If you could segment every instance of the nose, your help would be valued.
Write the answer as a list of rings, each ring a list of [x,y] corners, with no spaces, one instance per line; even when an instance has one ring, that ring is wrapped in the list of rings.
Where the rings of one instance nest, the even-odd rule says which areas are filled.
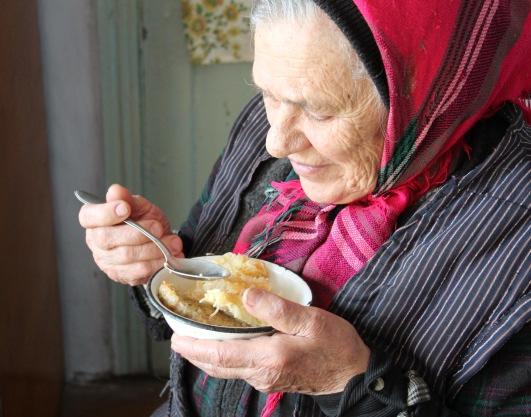
[[[266,149],[271,155],[277,158],[283,158],[300,150],[305,138],[304,134],[300,128],[299,121],[301,110],[297,105],[287,102],[281,102],[276,109],[268,109],[268,118],[271,126],[266,138]]]

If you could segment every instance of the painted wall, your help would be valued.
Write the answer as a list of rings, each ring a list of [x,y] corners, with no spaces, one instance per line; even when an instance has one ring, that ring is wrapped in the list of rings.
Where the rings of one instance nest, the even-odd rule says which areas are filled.
[[[143,155],[144,193],[166,210],[176,226],[185,219],[192,202],[197,198],[206,180],[211,167],[221,152],[233,122],[241,109],[254,93],[248,84],[251,78],[251,65],[247,63],[239,64],[222,64],[207,66],[193,66],[189,63],[183,31],[180,20],[180,6],[177,0],[144,0],[142,14],[144,34],[141,44],[144,78],[144,132]]]
[[[111,182],[121,182],[154,201],[167,212],[174,225],[178,226],[198,196],[212,165],[224,146],[230,128],[239,111],[254,93],[247,85],[251,68],[249,64],[216,65],[207,67],[192,66],[189,62],[180,18],[180,5],[178,0],[40,0],[39,5],[48,120],[63,324],[66,378],[71,381],[97,378],[104,375],[146,372],[166,374],[169,351],[168,343],[155,343],[150,340],[128,299],[126,288],[110,282],[97,268],[84,242],[84,234],[77,222],[78,203],[73,198],[73,189],[80,188],[102,194]]]

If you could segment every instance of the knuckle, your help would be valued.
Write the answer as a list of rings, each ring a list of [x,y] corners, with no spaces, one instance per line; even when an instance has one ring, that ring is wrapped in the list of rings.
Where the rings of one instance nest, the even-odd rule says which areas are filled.
[[[319,334],[323,333],[326,329],[327,320],[325,315],[320,311],[314,308],[310,308],[307,312],[308,314],[306,324],[306,328],[315,334]]]
[[[163,234],[163,227],[161,223],[159,221],[155,220],[151,220],[149,223],[149,227],[148,230],[150,230],[152,234],[153,234],[158,237],[161,237]]]
[[[271,340],[271,343],[268,349],[268,355],[266,359],[268,363],[271,362],[276,362],[280,359],[278,358],[284,357],[285,353],[285,346],[283,342],[282,344],[282,341],[275,340]]]
[[[93,257],[94,261],[100,270],[101,270],[107,275],[108,275],[112,272],[110,267],[105,260],[104,257],[99,254],[95,253],[93,253]]]
[[[128,281],[127,280],[126,284],[132,287],[144,284],[145,280],[143,279],[133,279]]]
[[[281,354],[283,355],[278,356],[275,362],[275,364],[274,368],[279,369],[277,370],[282,371],[288,368],[292,361],[290,356],[285,354]]]
[[[78,214],[78,218],[79,224],[83,227],[85,227],[86,223],[85,207],[83,206],[82,206],[79,211]]]
[[[109,238],[109,232],[107,228],[103,227],[99,227],[92,230],[93,235],[93,239],[96,245],[100,248],[105,249],[109,249],[111,248],[111,244]]]
[[[116,260],[121,264],[126,264],[131,262],[129,261],[136,259],[136,247],[134,246],[120,246],[115,249],[116,253]]]
[[[283,347],[274,348],[274,352],[271,356],[269,368],[276,371],[280,373],[284,373],[288,371],[292,368],[297,359],[301,352],[294,352],[285,346]]]
[[[136,265],[135,272],[134,276],[130,277],[138,280],[143,279],[151,275],[152,269],[150,263],[146,262],[141,262]]]
[[[279,300],[274,300],[276,301],[271,304],[271,311],[275,317],[289,317],[290,314],[289,309],[289,305],[286,303]]]
[[[78,219],[81,226],[85,228],[91,227],[93,226],[95,222],[94,215],[94,207],[92,206],[82,205],[78,213]]]
[[[92,205],[83,205],[80,209],[78,214],[78,218],[81,225],[86,228],[89,227],[93,227],[100,223],[99,219],[101,210],[98,206]]]

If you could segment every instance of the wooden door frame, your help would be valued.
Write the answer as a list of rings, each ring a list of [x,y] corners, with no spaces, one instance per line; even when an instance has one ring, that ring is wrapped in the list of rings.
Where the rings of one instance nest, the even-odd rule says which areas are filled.
[[[0,149],[0,205],[2,214],[0,224],[0,249],[2,264],[2,289],[0,293],[1,314],[0,319],[0,416],[7,417],[38,415],[44,417],[57,417],[64,376],[63,365],[63,344],[55,245],[49,156],[37,1],[10,0],[3,4],[0,19],[0,125],[2,139]]]

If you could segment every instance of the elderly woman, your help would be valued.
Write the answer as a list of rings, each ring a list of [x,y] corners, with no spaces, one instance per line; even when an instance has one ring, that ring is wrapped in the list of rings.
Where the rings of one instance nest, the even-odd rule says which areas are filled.
[[[529,100],[531,23],[527,1],[363,1],[259,0],[255,5],[252,18],[255,34],[254,82],[261,93],[240,114],[201,198],[177,236],[173,234],[165,214],[148,201],[115,184],[107,191],[107,204],[84,206],[79,215],[96,262],[112,279],[130,285],[151,329],[160,337],[170,337],[169,329],[145,302],[141,284],[161,265],[160,253],[146,238],[119,222],[130,215],[174,248],[176,255],[194,256],[231,250],[278,263],[300,274],[312,286],[315,306],[301,307],[264,291],[248,290],[243,298],[249,312],[279,330],[274,335],[250,340],[217,342],[172,336],[170,399],[156,414],[162,416],[387,416],[528,415],[531,408],[529,258],[529,149],[531,137]]]

